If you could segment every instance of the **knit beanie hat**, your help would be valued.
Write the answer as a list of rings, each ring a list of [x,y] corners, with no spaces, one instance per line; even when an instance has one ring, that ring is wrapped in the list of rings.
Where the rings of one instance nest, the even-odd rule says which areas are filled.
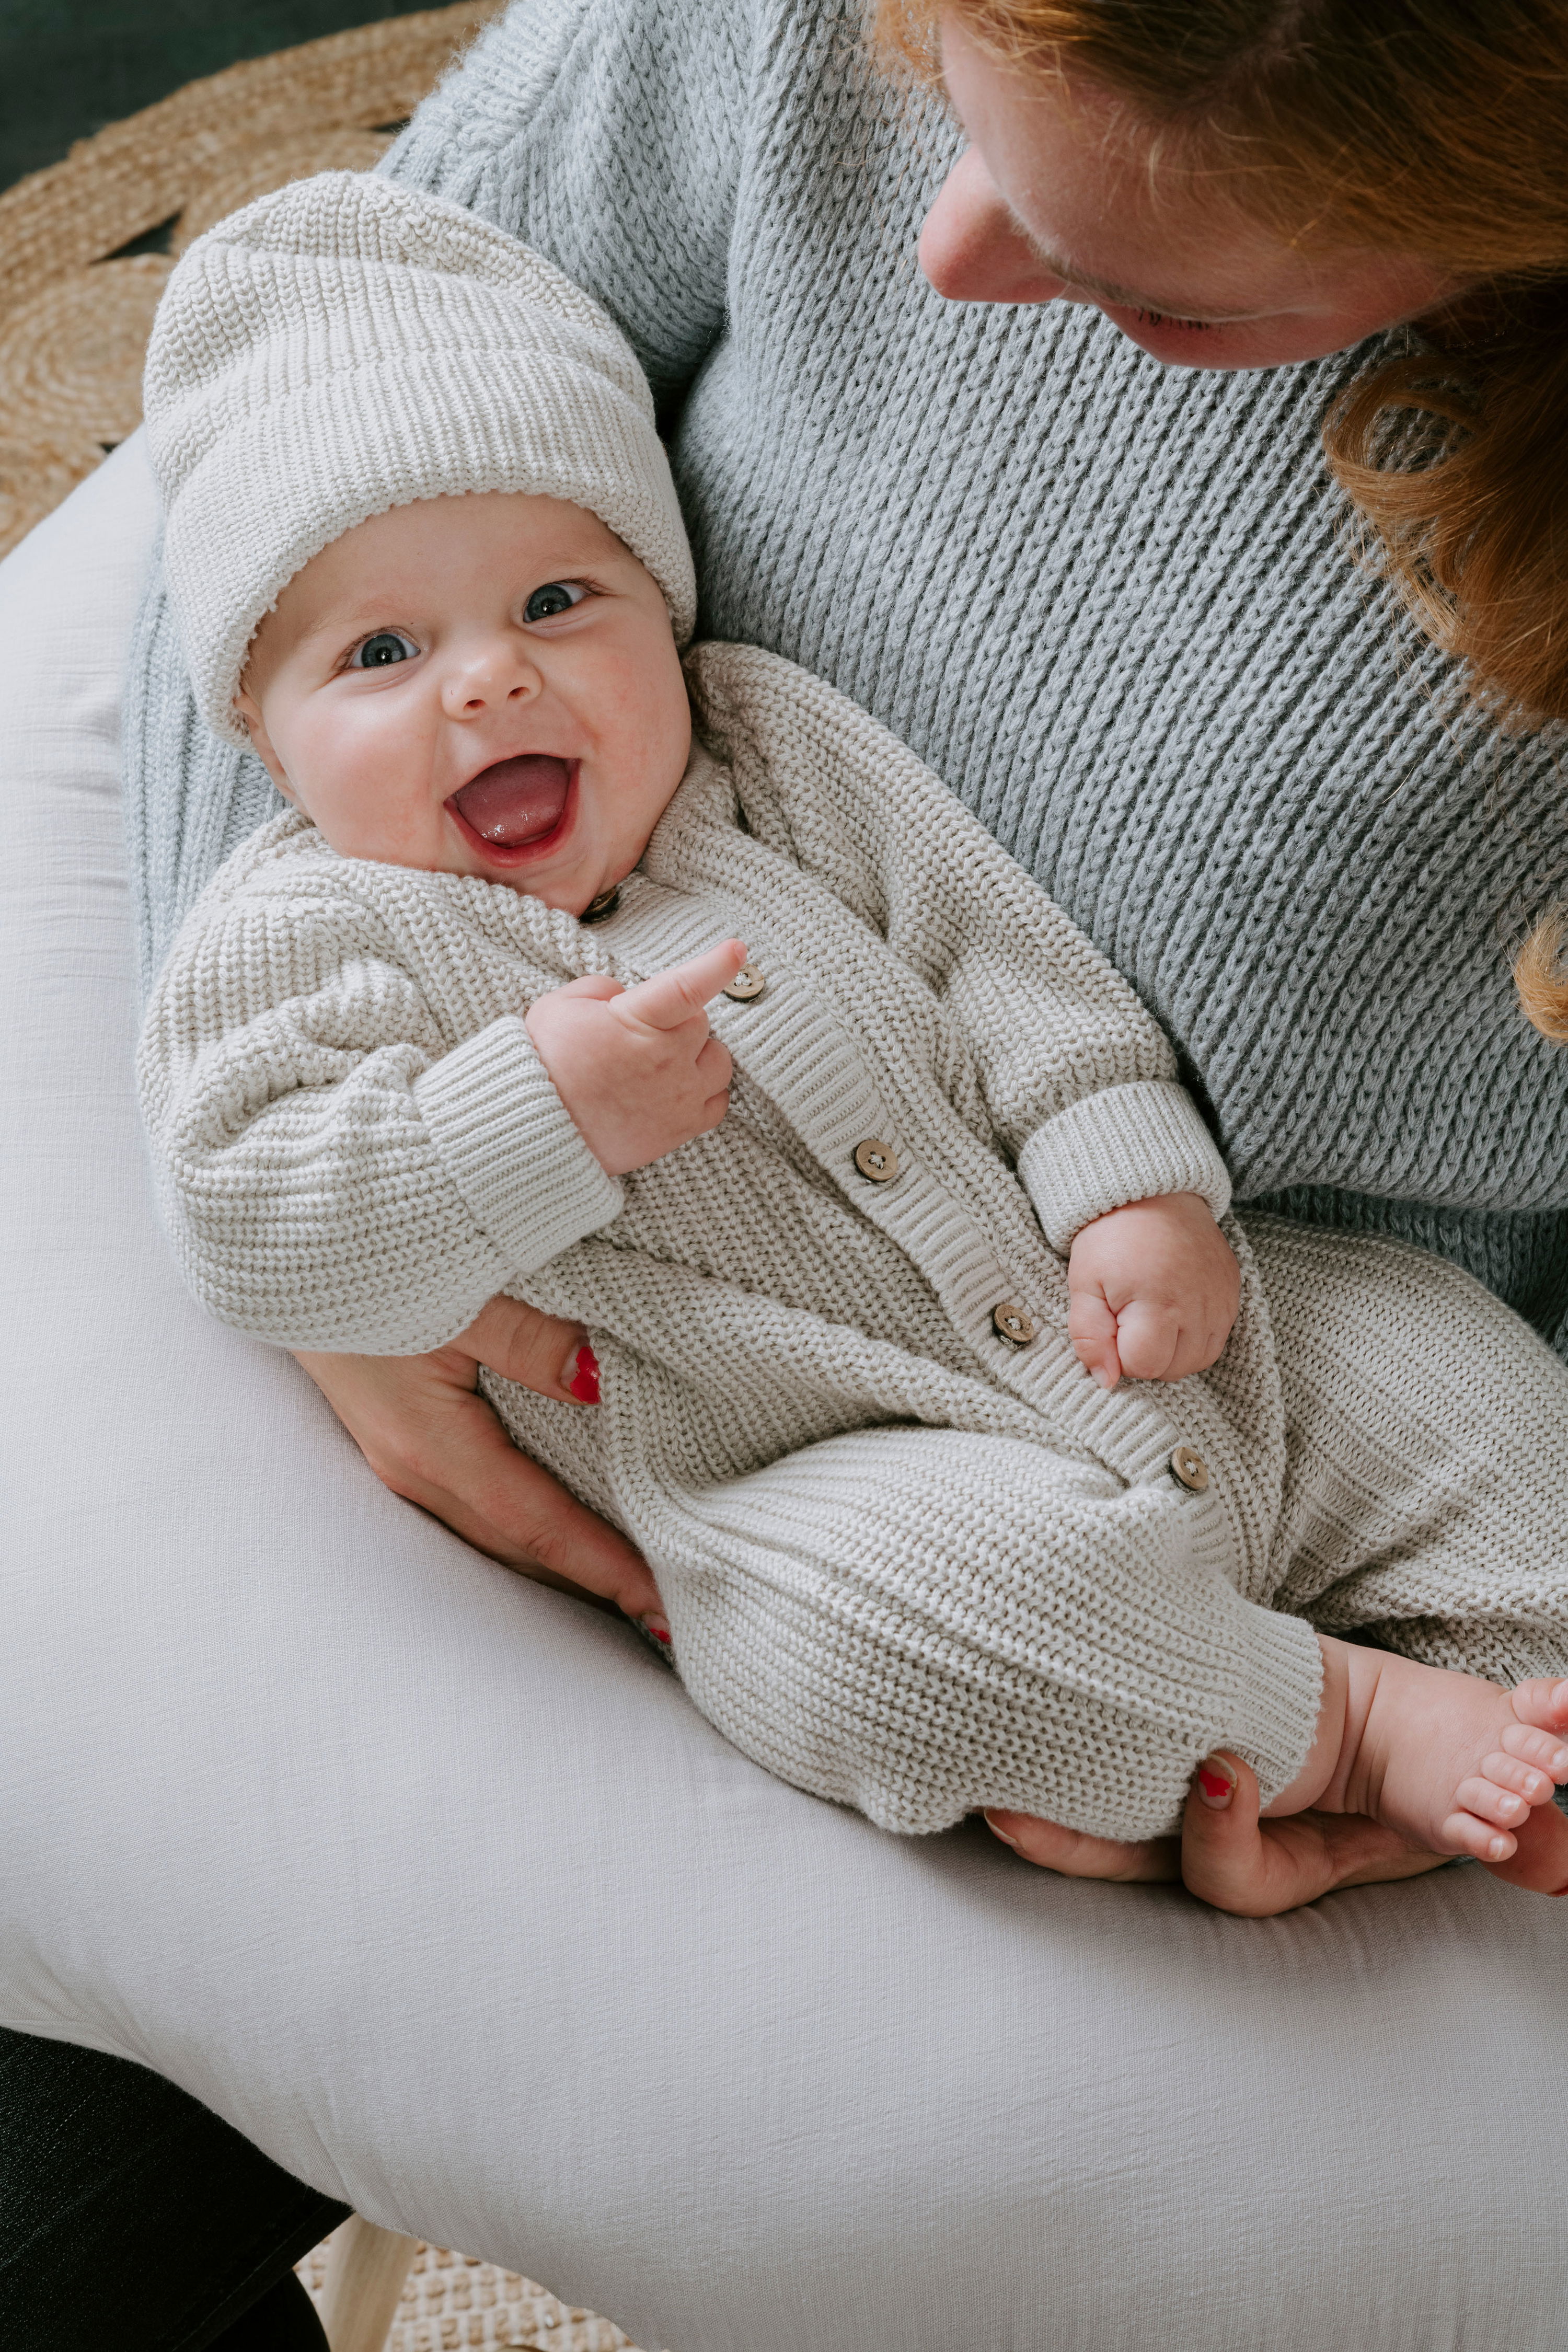
[[[247,740],[232,705],[254,633],[289,580],[321,550],[365,520],[401,504],[441,495],[494,491],[547,494],[594,511],[641,562],[665,593],[678,641],[691,635],[696,586],[689,544],[644,374],[627,341],[601,308],[542,257],[464,208],[375,175],[329,172],[255,201],[196,240],[174,272],[155,316],[145,375],[147,441],[166,510],[163,561],[199,706],[210,727],[232,742]]]

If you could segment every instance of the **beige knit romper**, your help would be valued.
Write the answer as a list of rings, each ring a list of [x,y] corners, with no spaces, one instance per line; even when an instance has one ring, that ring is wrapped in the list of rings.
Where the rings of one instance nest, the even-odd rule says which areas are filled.
[[[169,1228],[196,1295],[236,1327],[297,1349],[416,1352],[449,1340],[500,1288],[589,1325],[603,1370],[600,1408],[562,1407],[486,1375],[485,1388],[514,1438],[641,1546],[659,1580],[687,1691],[723,1734],[775,1773],[904,1832],[938,1831],[980,1805],[1006,1805],[1119,1839],[1169,1830],[1198,1759],[1225,1745],[1254,1763],[1267,1801],[1299,1769],[1316,1724],[1321,1627],[1507,1680],[1568,1670],[1568,1367],[1466,1274],[1404,1245],[1227,1217],[1244,1275],[1241,1317],[1217,1366],[1183,1383],[1096,1388],[1068,1345],[1065,1250],[1082,1223],[1125,1201],[1190,1189],[1226,1211],[1226,1173],[1157,1025],[1102,958],[913,756],[836,691],[769,654],[710,645],[688,663],[704,741],[612,918],[592,929],[500,885],[338,857],[303,817],[280,818],[231,857],[187,919],[157,986],[142,1043],[142,1095]],[[737,1069],[724,1125],[617,1184],[593,1162],[537,1060],[520,1017],[538,994],[589,970],[632,982],[737,931],[763,984],[710,1010]]]

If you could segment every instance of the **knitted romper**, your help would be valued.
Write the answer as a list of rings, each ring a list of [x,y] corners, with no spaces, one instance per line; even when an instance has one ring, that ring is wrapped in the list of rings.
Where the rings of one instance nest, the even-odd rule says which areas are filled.
[[[1089,1217],[1154,1192],[1194,1189],[1225,1210],[1226,1179],[1159,1026],[1090,944],[905,748],[832,688],[771,654],[710,645],[689,660],[700,737],[687,776],[610,919],[590,928],[501,884],[339,857],[301,815],[275,820],[228,860],[185,921],[153,993],[140,1058],[142,1098],[171,1233],[196,1295],[234,1326],[296,1349],[415,1352],[448,1341],[500,1288],[588,1326],[603,1368],[599,1409],[557,1405],[486,1375],[484,1387],[515,1439],[640,1546],[660,1583],[683,1683],[713,1724],[770,1770],[901,1832],[936,1832],[982,1804],[1016,1808],[1118,1839],[1169,1831],[1199,1759],[1224,1745],[1253,1763],[1267,1802],[1300,1769],[1316,1726],[1320,1627],[1505,1680],[1568,1671],[1568,1368],[1468,1274],[1409,1246],[1251,1218],[1226,1223],[1244,1271],[1241,1317],[1217,1366],[1180,1384],[1094,1385],[1067,1341],[1066,1245]],[[537,1060],[520,1016],[538,994],[590,970],[634,982],[733,931],[746,939],[763,986],[711,1009],[736,1070],[723,1126],[616,1184],[593,1162]]]

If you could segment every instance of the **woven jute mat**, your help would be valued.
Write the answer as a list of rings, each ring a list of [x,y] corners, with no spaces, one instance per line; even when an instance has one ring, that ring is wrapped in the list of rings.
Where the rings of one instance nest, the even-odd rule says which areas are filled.
[[[195,235],[253,197],[323,169],[369,169],[423,96],[503,0],[458,0],[458,5],[380,22],[247,62],[198,81],[75,146],[63,163],[26,178],[0,195],[0,554],[4,554],[140,423],[142,367],[153,310],[174,259]]]
[[[528,2347],[528,2352],[635,2352],[626,2336],[610,2322],[581,2309],[569,2308],[535,2283],[447,2251],[422,2245],[415,2259],[386,2344],[386,2352],[468,2352],[468,2347]],[[325,2281],[329,2239],[297,2267],[312,2297],[319,2302]]]

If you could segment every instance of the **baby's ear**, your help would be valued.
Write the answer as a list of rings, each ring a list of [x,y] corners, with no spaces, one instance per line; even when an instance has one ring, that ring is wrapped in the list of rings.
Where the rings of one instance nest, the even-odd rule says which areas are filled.
[[[242,686],[235,694],[233,709],[249,737],[252,748],[262,761],[278,790],[291,803],[297,802],[297,797],[268,736],[259,706],[250,693]]]

